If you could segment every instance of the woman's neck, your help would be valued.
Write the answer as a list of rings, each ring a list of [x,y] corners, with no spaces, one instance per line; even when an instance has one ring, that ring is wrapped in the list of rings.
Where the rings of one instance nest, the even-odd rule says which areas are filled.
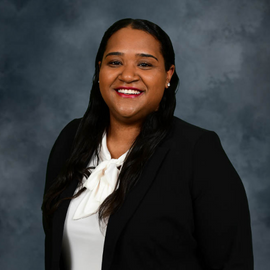
[[[141,126],[139,125],[128,125],[119,123],[115,121],[111,121],[110,124],[108,131],[107,138],[107,147],[111,155],[111,157],[116,159],[118,158],[130,149],[136,138],[139,135]]]

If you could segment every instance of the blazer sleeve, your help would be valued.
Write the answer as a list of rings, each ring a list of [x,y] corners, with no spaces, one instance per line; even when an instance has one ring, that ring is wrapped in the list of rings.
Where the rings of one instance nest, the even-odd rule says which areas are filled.
[[[71,149],[76,132],[80,121],[79,119],[74,119],[66,125],[62,131],[60,133],[54,144],[50,153],[47,165],[46,177],[45,188],[45,193],[54,181],[65,163],[69,156],[71,151]]]
[[[69,156],[71,152],[71,149],[73,142],[75,136],[80,122],[80,119],[74,119],[64,127],[64,128],[59,135],[54,144],[50,153],[47,165],[46,178],[45,186],[44,191],[44,195],[48,190],[52,184],[53,184]],[[45,224],[44,215],[43,217],[43,226],[45,233],[47,225]]]
[[[225,153],[218,137],[214,132],[205,132],[197,142],[194,148],[193,159],[193,181],[192,186],[194,202],[195,232],[197,240],[198,238],[199,255],[205,268],[203,269],[212,270],[216,269],[229,270],[253,270],[253,256],[249,209],[246,194],[241,180]]]

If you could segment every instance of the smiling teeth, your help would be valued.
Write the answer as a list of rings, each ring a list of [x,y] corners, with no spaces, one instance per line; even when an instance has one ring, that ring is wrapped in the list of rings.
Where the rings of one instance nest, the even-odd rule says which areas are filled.
[[[130,94],[140,94],[141,92],[136,90],[126,89],[119,89],[117,90],[119,93]]]

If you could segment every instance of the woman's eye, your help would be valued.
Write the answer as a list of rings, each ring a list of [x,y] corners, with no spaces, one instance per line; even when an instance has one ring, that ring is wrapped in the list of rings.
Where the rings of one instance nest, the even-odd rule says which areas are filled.
[[[116,66],[121,65],[121,62],[119,61],[111,61],[110,60],[109,65]]]
[[[144,67],[151,67],[152,65],[153,64],[142,62],[144,63],[140,63],[139,66]]]

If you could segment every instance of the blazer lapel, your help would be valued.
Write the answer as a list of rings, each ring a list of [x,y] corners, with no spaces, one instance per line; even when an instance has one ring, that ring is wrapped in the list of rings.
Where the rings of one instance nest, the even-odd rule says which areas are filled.
[[[157,172],[169,149],[164,147],[158,147],[155,152],[146,165],[142,172],[141,178],[139,180],[137,184],[131,191],[126,198],[126,199],[121,207],[116,213],[112,214],[109,220],[106,233],[103,255],[102,270],[109,270],[113,260],[115,247],[118,239],[122,231],[127,223],[128,222],[139,205],[144,196],[147,192],[156,176]]]
[[[52,265],[59,266],[60,254],[61,256],[62,239],[64,224],[67,211],[70,201],[71,200],[64,200],[59,206],[57,210],[56,210],[52,219],[52,242],[51,251],[52,261]],[[61,195],[60,194],[60,199],[73,196],[74,193],[77,186],[77,181],[72,181],[71,183],[66,190],[65,189]]]

